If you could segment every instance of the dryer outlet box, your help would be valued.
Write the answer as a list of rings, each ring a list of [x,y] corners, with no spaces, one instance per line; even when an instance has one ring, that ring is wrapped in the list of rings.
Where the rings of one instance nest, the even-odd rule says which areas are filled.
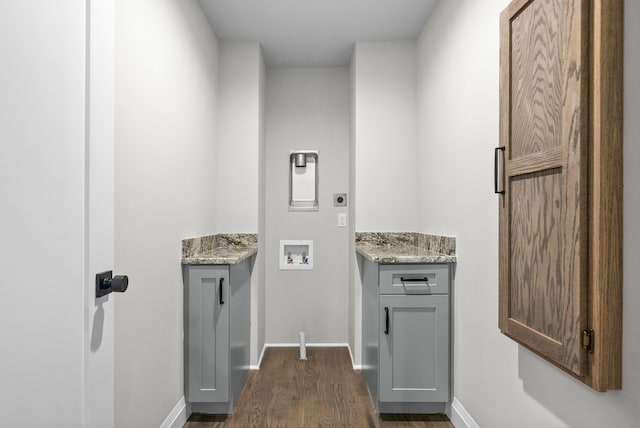
[[[333,196],[334,207],[347,206],[347,194],[345,193],[334,193]]]

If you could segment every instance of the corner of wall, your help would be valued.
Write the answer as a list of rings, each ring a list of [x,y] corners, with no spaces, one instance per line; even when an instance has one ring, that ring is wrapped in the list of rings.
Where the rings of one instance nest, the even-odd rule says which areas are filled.
[[[169,414],[162,423],[159,428],[182,428],[186,423],[191,413],[186,403],[184,395],[182,396],[178,402],[174,407]]]
[[[480,428],[479,426],[467,411],[459,400],[455,396],[453,400],[448,407],[447,414],[455,428]]]
[[[266,265],[265,261],[266,239],[265,235],[266,231],[266,154],[265,132],[266,114],[266,67],[262,47],[259,45],[259,102],[258,104],[259,108],[258,165],[258,237],[258,277],[256,294],[257,302],[257,310],[254,314],[257,325],[256,338],[251,345],[255,346],[251,360],[259,366],[264,355],[265,337],[265,313],[266,309],[265,294],[265,273]],[[262,350],[258,359],[254,359],[259,349],[263,349]]]

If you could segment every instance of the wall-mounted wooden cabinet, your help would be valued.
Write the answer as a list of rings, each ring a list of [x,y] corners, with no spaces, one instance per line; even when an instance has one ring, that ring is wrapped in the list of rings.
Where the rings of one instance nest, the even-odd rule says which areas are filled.
[[[502,332],[599,391],[621,388],[622,234],[622,44],[623,0],[514,0],[501,15],[500,146],[496,151],[496,192],[501,193],[499,202],[500,304],[499,322]]]

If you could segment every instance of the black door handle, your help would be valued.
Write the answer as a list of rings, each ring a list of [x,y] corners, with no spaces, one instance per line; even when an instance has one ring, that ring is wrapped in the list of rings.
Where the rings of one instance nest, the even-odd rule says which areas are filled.
[[[99,298],[113,292],[125,292],[128,287],[128,276],[122,275],[113,276],[111,271],[107,271],[96,274],[96,298]]]
[[[505,146],[496,147],[494,153],[494,193],[499,194],[505,194],[504,183],[501,191],[498,187],[499,181],[499,176],[498,178],[499,168],[499,156],[500,152],[505,152]],[[504,174],[504,167],[502,170],[502,174]]]
[[[385,332],[384,330],[385,335],[388,335],[389,333],[389,308],[387,307],[385,307]]]
[[[224,278],[220,278],[219,285],[219,301],[220,305],[224,304],[223,295],[223,284]]]

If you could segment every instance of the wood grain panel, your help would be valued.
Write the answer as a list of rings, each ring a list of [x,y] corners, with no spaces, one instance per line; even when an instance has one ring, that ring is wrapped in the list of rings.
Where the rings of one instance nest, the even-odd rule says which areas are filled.
[[[563,1],[534,0],[523,4],[520,10],[510,10],[511,15],[503,15],[502,30],[508,32],[508,38],[503,34],[502,47],[503,75],[509,83],[501,99],[501,120],[508,120],[509,128],[501,128],[501,137],[506,148],[507,191],[501,205],[501,294],[501,328],[505,333],[577,376],[585,375],[587,357],[581,346],[580,336],[587,323],[587,283],[588,219],[587,215],[588,107],[588,12],[582,0]]]
[[[512,204],[518,208],[512,210],[511,222],[510,285],[511,289],[510,314],[512,318],[556,341],[563,341],[566,321],[573,318],[569,312],[572,308],[572,296],[564,285],[566,280],[562,264],[562,254],[564,242],[562,238],[561,210],[560,203],[562,193],[563,179],[560,168],[524,176],[511,181]]]
[[[558,147],[544,150],[528,155],[513,159],[508,164],[508,168],[506,172],[507,177],[511,177],[556,168],[563,167],[565,155],[562,148]]]
[[[564,53],[567,37],[565,31],[571,30],[560,24],[565,20],[565,14],[575,13],[573,10],[566,10],[566,6],[575,2],[565,2],[536,0],[530,3],[511,19],[511,120],[518,125],[511,128],[511,139],[519,142],[509,152],[511,158],[516,158],[562,145],[561,135],[564,88],[564,80],[565,60]]]
[[[596,335],[594,351],[590,356],[590,373],[586,382],[599,391],[622,388],[622,258],[623,224],[622,212],[623,196],[623,135],[623,0],[597,0],[593,6],[592,82],[591,141],[592,148],[589,174],[591,183],[590,204],[591,217],[590,222],[590,286],[589,290],[590,312],[590,323]]]
[[[585,305],[583,301],[585,280],[582,244],[579,200],[564,192],[566,175],[561,173],[561,168],[519,177],[511,182],[512,203],[519,208],[512,211],[511,238],[510,318],[540,334],[535,335],[517,325],[508,326],[510,334],[520,336],[525,345],[530,346],[534,343],[549,358],[576,373],[583,371],[584,357],[579,341],[581,332],[585,327],[586,320]],[[543,336],[548,343],[544,344]]]
[[[622,116],[623,0],[513,0],[501,14],[500,85],[500,145],[505,147],[506,192],[499,197],[499,254],[499,322],[502,332],[600,391],[621,388],[622,267]],[[592,354],[580,348],[580,332],[585,329],[593,329],[595,336]]]

